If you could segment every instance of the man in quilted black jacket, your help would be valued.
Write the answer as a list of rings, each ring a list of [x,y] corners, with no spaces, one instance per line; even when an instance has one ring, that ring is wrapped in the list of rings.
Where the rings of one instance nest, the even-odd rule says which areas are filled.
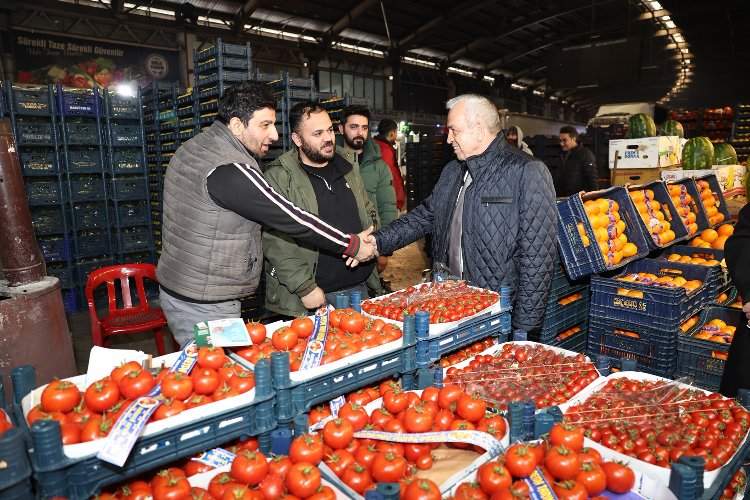
[[[557,216],[553,183],[547,166],[508,144],[504,139],[496,107],[485,97],[465,93],[448,101],[448,143],[452,145],[457,158],[445,167],[432,193],[424,202],[401,218],[373,233],[379,252],[387,254],[427,235],[432,235],[433,262],[447,265],[453,275],[461,277],[478,286],[498,291],[502,285],[509,285],[512,291],[512,320],[514,328],[536,331],[543,321],[556,250]]]

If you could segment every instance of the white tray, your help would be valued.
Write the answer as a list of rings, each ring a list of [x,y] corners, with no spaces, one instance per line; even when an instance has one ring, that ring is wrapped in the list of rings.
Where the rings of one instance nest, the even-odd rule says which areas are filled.
[[[669,480],[672,469],[662,467],[648,463],[613,450],[588,438],[584,438],[585,446],[592,447],[599,451],[603,458],[626,462],[633,469],[665,484],[669,484]],[[566,403],[559,407],[565,413],[570,406],[582,403],[588,399],[591,395],[602,388],[612,379],[625,378],[646,381],[663,381],[674,384],[672,380],[654,375],[634,371],[632,372],[619,372],[599,379],[585,388]],[[709,489],[713,483],[736,455],[736,451],[725,465],[713,471],[704,470],[703,476],[704,484],[704,489]],[[699,390],[707,395],[712,393],[697,387],[677,383],[679,387]],[[742,449],[748,438],[747,433],[737,449]]]

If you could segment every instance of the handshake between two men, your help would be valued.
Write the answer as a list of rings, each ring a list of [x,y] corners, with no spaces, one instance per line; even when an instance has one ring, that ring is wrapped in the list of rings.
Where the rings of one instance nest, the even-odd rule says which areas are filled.
[[[374,228],[371,226],[358,234],[360,242],[359,250],[355,257],[349,257],[343,256],[347,259],[345,264],[350,267],[356,267],[361,262],[366,262],[379,256],[376,239],[372,234]]]

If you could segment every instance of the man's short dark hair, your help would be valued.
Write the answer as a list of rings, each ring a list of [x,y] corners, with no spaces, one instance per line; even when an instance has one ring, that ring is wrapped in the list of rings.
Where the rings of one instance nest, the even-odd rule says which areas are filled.
[[[309,118],[311,114],[325,111],[318,102],[311,101],[305,101],[296,104],[292,107],[289,113],[290,130],[295,133],[300,134],[300,128],[303,118]]]
[[[579,134],[576,128],[572,126],[563,126],[560,130],[559,134],[568,134],[570,138],[578,140]]]
[[[350,116],[357,115],[366,117],[369,124],[370,117],[370,113],[368,108],[363,106],[348,106],[343,109],[341,117],[341,123],[346,124]]]
[[[378,133],[382,135],[386,135],[393,131],[397,131],[398,127],[397,123],[393,120],[389,119],[382,119],[378,125]]]
[[[219,102],[219,107],[217,117],[218,120],[225,124],[229,124],[231,118],[237,117],[246,125],[252,117],[255,111],[266,108],[276,109],[276,99],[270,86],[266,82],[247,81],[233,86],[225,90]]]

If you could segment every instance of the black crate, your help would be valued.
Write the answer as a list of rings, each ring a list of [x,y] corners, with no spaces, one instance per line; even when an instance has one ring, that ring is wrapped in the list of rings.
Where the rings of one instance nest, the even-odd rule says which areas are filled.
[[[55,136],[52,122],[17,122],[17,141],[19,145],[30,146],[55,146]]]
[[[66,232],[65,223],[65,213],[62,208],[35,208],[31,208],[31,218],[33,227],[36,235],[60,234]]]
[[[79,284],[86,284],[89,274],[94,271],[103,267],[114,265],[114,261],[110,258],[100,258],[96,259],[84,259],[75,265],[76,275],[76,279]]]
[[[58,204],[63,202],[65,198],[60,188],[60,183],[56,180],[40,180],[26,179],[25,185],[27,196],[30,205]]]
[[[74,214],[77,229],[107,228],[109,225],[105,203],[99,202],[97,203],[88,203],[76,204],[74,207]]]
[[[709,174],[695,178],[696,186],[701,182],[706,182],[708,185],[710,190],[713,194],[714,202],[714,206],[722,216],[721,220],[711,225],[712,229],[726,223],[731,222],[731,217],[727,207],[726,201],[724,198],[722,188],[715,174]],[[708,207],[706,200],[699,197],[707,218],[708,220]]]
[[[150,225],[150,208],[146,201],[136,201],[117,204],[117,222],[119,226],[133,226]]]
[[[103,179],[99,176],[78,176],[69,178],[72,201],[95,201],[105,199],[106,193]]]
[[[150,227],[129,227],[121,229],[118,235],[118,252],[123,253],[127,253],[138,252],[146,250],[153,250],[154,246],[152,233]]]
[[[143,132],[140,123],[111,123],[109,128],[110,132],[110,143],[114,146],[143,146]]]
[[[200,62],[195,65],[195,74],[204,74],[219,68],[225,69],[242,70],[252,70],[252,60],[250,56],[240,57],[233,57],[226,56],[222,57],[217,57],[205,60]]]
[[[103,171],[104,167],[100,150],[96,149],[70,150],[67,153],[67,171],[70,173],[98,173]]]
[[[22,115],[47,116],[51,115],[53,111],[51,101],[51,93],[49,87],[19,87],[13,86],[9,95],[9,101],[10,107],[15,114]]]
[[[215,44],[209,47],[195,52],[194,59],[197,62],[205,61],[213,58],[220,54],[232,57],[252,57],[252,50],[249,43],[243,44],[229,44],[225,43],[219,38],[217,38]]]
[[[59,170],[59,160],[57,154],[52,150],[45,150],[43,151],[32,151],[34,152],[24,151],[19,153],[19,159],[22,169],[23,175],[55,175]]]
[[[95,121],[66,121],[64,125],[65,131],[65,140],[68,145],[97,145],[101,143],[101,136],[99,124]]]
[[[143,151],[140,149],[130,149],[122,150],[118,149],[113,152],[113,155],[110,159],[110,166],[114,174],[142,174],[145,170],[143,155]]]
[[[78,231],[76,238],[76,258],[94,257],[111,254],[110,241],[110,236],[108,230],[98,230],[90,231]]]
[[[141,102],[138,97],[133,97],[121,96],[115,93],[110,92],[108,95],[107,112],[110,118],[125,118],[140,119],[142,111]]]
[[[125,200],[142,199],[148,196],[148,188],[146,176],[130,176],[128,177],[121,177],[113,179],[112,194],[112,198],[120,200]]]
[[[46,275],[51,276],[57,277],[60,281],[61,288],[69,288],[74,286],[73,270],[71,267],[64,264],[51,264],[46,266]]]

